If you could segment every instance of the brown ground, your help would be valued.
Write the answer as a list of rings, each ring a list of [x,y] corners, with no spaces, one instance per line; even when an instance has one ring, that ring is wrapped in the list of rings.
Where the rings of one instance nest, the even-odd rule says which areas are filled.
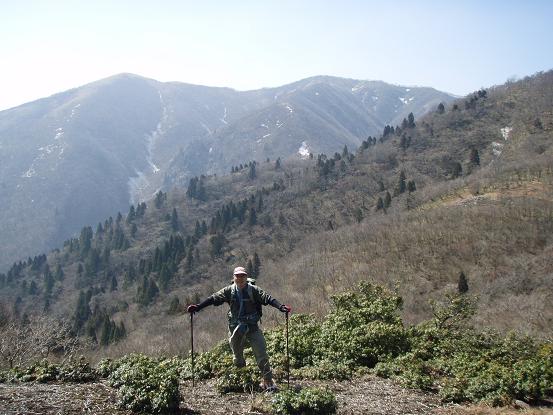
[[[553,415],[553,409],[533,409],[519,410],[512,408],[491,408],[480,406],[443,405],[435,395],[404,389],[387,380],[368,376],[363,378],[342,382],[302,382],[300,386],[329,386],[337,396],[339,409],[337,414],[385,414],[484,415],[510,414],[545,415]],[[130,415],[131,412],[117,409],[115,391],[103,382],[83,384],[36,384],[32,383],[14,384],[0,384],[0,415],[27,415],[42,414],[55,415],[90,414],[105,415],[109,414]],[[261,414],[262,408],[269,405],[272,394],[233,394],[221,395],[216,391],[213,380],[198,383],[194,389],[190,382],[182,383],[180,389],[182,398],[180,414],[214,414]]]

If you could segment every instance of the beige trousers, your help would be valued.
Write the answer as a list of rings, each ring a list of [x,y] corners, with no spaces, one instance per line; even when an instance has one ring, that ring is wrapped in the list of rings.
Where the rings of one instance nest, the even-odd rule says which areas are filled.
[[[263,332],[258,327],[244,334],[229,332],[229,343],[233,353],[234,359],[233,358],[234,364],[238,367],[244,367],[246,363],[243,352],[248,342],[251,345],[258,367],[266,383],[272,383],[272,373],[266,349],[266,344]]]

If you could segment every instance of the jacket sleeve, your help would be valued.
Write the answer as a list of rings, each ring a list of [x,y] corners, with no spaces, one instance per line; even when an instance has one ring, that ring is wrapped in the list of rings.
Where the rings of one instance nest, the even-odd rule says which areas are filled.
[[[259,303],[263,305],[270,305],[278,309],[281,307],[281,303],[270,295],[257,286],[256,288],[256,292],[259,297],[258,298]]]
[[[228,286],[224,288],[211,295],[210,297],[213,301],[213,306],[218,306],[226,302],[230,304],[231,286]]]

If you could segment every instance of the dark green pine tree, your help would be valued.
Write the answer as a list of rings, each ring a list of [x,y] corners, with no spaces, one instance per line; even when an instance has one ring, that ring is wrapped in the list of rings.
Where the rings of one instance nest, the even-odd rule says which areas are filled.
[[[157,209],[160,209],[162,206],[166,198],[166,196],[160,189],[156,195],[156,196],[154,200],[154,204]]]
[[[82,291],[80,291],[79,296],[76,307],[73,320],[73,329],[76,334],[80,333],[82,328],[88,319],[90,315],[90,308],[89,308],[86,294]]]
[[[47,296],[51,294],[54,284],[54,278],[49,270],[48,269],[44,276],[44,280],[45,294]]]
[[[199,181],[198,186],[197,195],[196,197],[198,200],[205,201],[207,200],[207,194],[204,181],[204,176],[202,176]]]
[[[257,212],[262,212],[263,208],[263,198],[261,193],[258,194],[257,205]]]
[[[254,252],[253,260],[253,264],[252,271],[254,275],[254,278],[258,278],[260,276],[260,272],[261,262],[257,252]]]
[[[180,229],[180,225],[176,208],[173,208],[171,218],[171,226],[172,230],[176,232],[177,231]]]
[[[64,277],[64,273],[62,268],[60,264],[58,264],[56,268],[55,275],[55,279],[58,281],[63,281]]]
[[[191,271],[194,263],[194,251],[193,246],[190,246],[186,257],[185,266],[186,271]]]
[[[167,266],[167,264],[163,264],[162,268],[160,272],[159,277],[160,286],[163,291],[166,291],[169,285],[171,275],[169,270]]]
[[[400,173],[398,180],[398,181],[395,191],[396,189],[396,194],[401,194],[405,192],[406,190],[406,179],[405,172],[402,170]]]
[[[246,267],[246,271],[249,277],[254,278],[255,278],[255,276],[253,270],[253,265],[251,259],[248,259],[248,261]]]
[[[29,295],[33,295],[33,296],[37,294],[38,292],[38,288],[36,282],[33,280],[32,280],[29,287],[28,291]]]
[[[414,180],[410,180],[412,181],[408,181],[407,185],[407,189],[409,193],[416,191],[416,185]]]
[[[478,150],[476,148],[472,148],[471,150],[470,157],[470,163],[475,166],[479,166],[480,164],[480,159]]]
[[[250,180],[254,180],[257,176],[255,163],[251,163],[250,166],[250,168],[248,176]]]
[[[248,222],[249,226],[253,226],[257,224],[257,216],[256,211],[253,207],[251,208],[250,209],[250,214],[249,212]]]
[[[445,107],[443,103],[440,103],[437,108],[437,112],[440,114],[443,114],[445,111]]]
[[[391,194],[387,191],[385,195],[383,206],[386,210],[387,209],[391,206],[392,199]]]
[[[115,275],[113,275],[111,281],[110,291],[116,291],[118,287],[118,284],[117,279]]]
[[[414,121],[414,116],[412,112],[408,114],[408,127],[410,128],[414,128],[416,125]]]
[[[106,346],[111,343],[112,327],[113,323],[109,318],[107,315],[104,318],[102,325],[101,331],[100,344],[104,346]]]
[[[180,308],[180,302],[177,296],[174,296],[171,301],[167,313],[173,315],[171,314],[176,314],[179,312]]]
[[[135,219],[136,215],[136,213],[134,205],[131,205],[126,219],[126,223],[129,224]]]
[[[454,162],[452,170],[452,178],[457,178],[461,176],[462,174],[462,167],[461,163],[457,162]]]
[[[377,202],[375,210],[378,211],[384,208],[384,205],[382,197],[379,197],[377,201]]]
[[[469,289],[467,277],[465,276],[464,272],[461,271],[460,275],[459,273],[458,284],[458,292],[461,294],[467,293]]]
[[[361,209],[362,208],[357,207],[354,211],[354,216],[356,221],[359,223],[363,220],[363,213]]]

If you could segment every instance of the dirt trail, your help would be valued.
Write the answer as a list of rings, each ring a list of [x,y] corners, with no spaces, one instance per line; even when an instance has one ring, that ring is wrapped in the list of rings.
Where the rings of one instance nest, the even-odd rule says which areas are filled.
[[[436,395],[423,393],[402,388],[388,380],[369,376],[348,381],[336,382],[329,381],[300,382],[300,386],[328,386],[336,395],[338,402],[338,415],[365,414],[381,415],[418,414],[452,415],[457,414],[473,415],[480,414],[494,415],[507,412],[505,408],[496,409],[481,407],[467,407],[456,405],[442,405]],[[55,415],[62,414],[67,415],[80,414],[103,415],[111,414],[122,415],[132,415],[130,411],[121,410],[117,408],[116,392],[103,381],[84,384],[57,383],[45,384],[32,383],[12,384],[0,384],[0,415],[33,415],[38,414]],[[273,395],[260,393],[227,394],[221,395],[216,391],[214,379],[197,384],[193,389],[190,381],[180,384],[181,401],[179,414],[184,415],[217,415],[262,414],[262,408],[268,406]],[[552,415],[553,411],[536,409],[519,412],[509,409],[509,413]]]

